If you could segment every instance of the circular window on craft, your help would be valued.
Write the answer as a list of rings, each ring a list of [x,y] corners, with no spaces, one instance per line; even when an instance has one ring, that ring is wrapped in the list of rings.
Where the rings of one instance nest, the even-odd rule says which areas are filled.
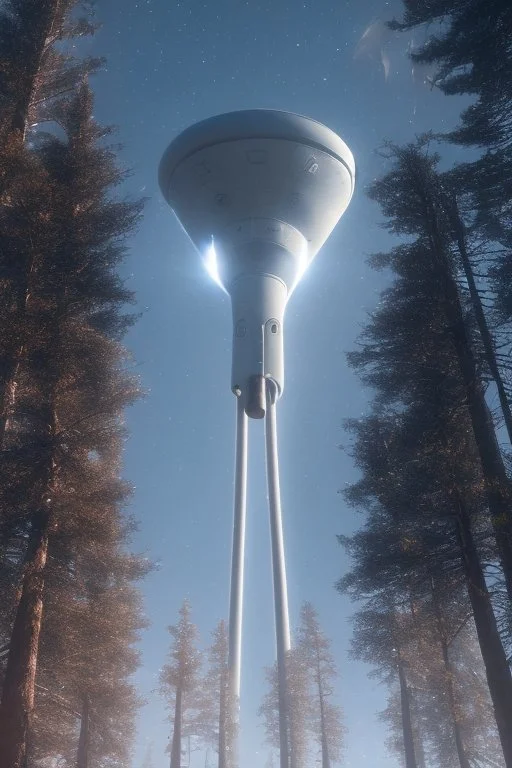
[[[280,329],[280,325],[278,321],[274,319],[270,319],[272,320],[267,321],[266,326],[268,334],[269,333],[272,335],[276,335],[278,334]]]

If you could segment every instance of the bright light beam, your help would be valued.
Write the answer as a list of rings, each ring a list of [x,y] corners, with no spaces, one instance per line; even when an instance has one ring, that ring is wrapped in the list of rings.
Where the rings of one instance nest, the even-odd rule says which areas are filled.
[[[212,240],[205,253],[203,259],[203,264],[210,278],[226,293],[228,293],[225,288],[220,277],[218,266],[217,256],[214,243],[214,239],[212,235]],[[308,249],[307,242],[304,240],[299,254],[298,255],[299,266],[295,280],[291,287],[288,295],[290,296],[306,271],[310,264],[310,260],[308,257]]]
[[[212,237],[211,243],[207,249],[203,259],[203,263],[207,272],[213,281],[225,292],[227,292],[221,280],[218,269],[217,256],[215,249],[213,235]]]
[[[308,250],[308,245],[306,240],[304,239],[299,252],[298,255],[299,266],[295,280],[290,290],[288,295],[290,296],[303,276],[312,261],[309,259]]]

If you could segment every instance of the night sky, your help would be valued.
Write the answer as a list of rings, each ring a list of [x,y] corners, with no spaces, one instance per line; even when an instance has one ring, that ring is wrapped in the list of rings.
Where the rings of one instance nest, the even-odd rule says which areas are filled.
[[[378,21],[400,16],[400,2],[251,1],[97,0],[97,16],[104,26],[84,47],[86,53],[107,56],[107,69],[92,81],[97,97],[95,116],[100,122],[118,125],[122,164],[134,170],[122,192],[149,198],[141,228],[133,240],[123,272],[138,298],[141,319],[126,338],[147,396],[126,414],[131,436],[126,446],[124,475],[137,487],[130,512],[141,522],[133,546],[158,562],[160,567],[142,585],[151,626],[141,641],[143,664],[135,679],[148,703],[141,712],[134,765],[139,768],[150,745],[155,768],[169,764],[165,751],[170,729],[158,690],[158,671],[165,662],[170,639],[165,627],[174,622],[183,597],[189,597],[204,647],[217,620],[227,617],[232,513],[235,401],[230,391],[231,317],[228,297],[212,282],[157,188],[157,165],[166,145],[189,124],[216,114],[239,109],[270,108],[297,112],[319,120],[341,135],[353,152],[357,168],[356,191],[350,207],[295,292],[288,307],[285,331],[286,385],[279,407],[281,475],[292,625],[305,599],[317,606],[324,631],[331,638],[341,677],[336,697],[344,709],[348,729],[345,768],[388,768],[397,764],[385,751],[386,732],[375,715],[385,702],[385,690],[366,676],[370,669],[349,658],[351,604],[333,589],[348,565],[335,536],[355,530],[360,517],[347,507],[337,491],[357,478],[349,456],[338,447],[345,441],[342,420],[365,412],[368,396],[346,366],[345,353],[351,349],[386,277],[370,272],[364,261],[371,252],[389,247],[389,236],[381,229],[379,210],[365,198],[364,187],[384,170],[386,161],[376,152],[386,138],[402,144],[427,130],[444,130],[454,124],[462,102],[425,86],[423,72],[411,73],[407,46],[422,43],[424,32],[385,40],[382,55]],[[261,422],[251,422],[250,465],[241,715],[241,766],[263,768],[268,752],[257,712],[264,689],[264,668],[275,659],[270,554]],[[204,767],[204,754],[192,757],[191,768]],[[452,148],[445,162],[456,159]]]

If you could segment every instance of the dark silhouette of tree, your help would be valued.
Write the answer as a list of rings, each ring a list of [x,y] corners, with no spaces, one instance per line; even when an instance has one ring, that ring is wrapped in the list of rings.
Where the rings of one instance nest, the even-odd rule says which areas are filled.
[[[512,99],[512,53],[510,47],[510,34],[512,27],[512,12],[507,0],[497,0],[490,5],[483,0],[438,0],[432,3],[426,3],[421,0],[403,0],[404,17],[402,22],[392,22],[391,26],[396,29],[409,29],[422,25],[431,25],[438,21],[443,24],[434,26],[435,32],[429,36],[423,46],[413,52],[410,56],[417,62],[439,65],[435,83],[447,94],[469,94],[476,97],[476,102],[464,111],[461,118],[461,126],[452,134],[452,138],[461,143],[498,147],[510,145],[512,137],[512,121],[510,115],[510,106]]]
[[[446,214],[453,234],[454,244],[454,259],[460,261],[465,279],[476,326],[479,332],[484,359],[490,375],[496,386],[501,411],[509,440],[512,446],[512,412],[510,402],[510,393],[507,386],[506,373],[503,369],[503,356],[498,354],[495,336],[506,336],[503,346],[508,348],[508,341],[510,330],[508,323],[503,328],[504,313],[494,310],[486,313],[481,293],[478,288],[474,265],[476,255],[478,270],[482,279],[482,271],[486,272],[486,284],[494,285],[495,304],[498,300],[499,290],[494,275],[496,268],[485,252],[494,245],[471,230],[471,226],[465,224],[458,197],[455,191],[458,181],[458,172],[446,174],[440,188],[444,195]],[[500,259],[497,269],[502,269],[503,265]],[[488,314],[494,327],[494,333],[488,318]],[[470,204],[468,213],[472,213]]]
[[[387,229],[406,239],[388,253],[375,256],[373,265],[390,267],[394,278],[390,288],[386,290],[361,337],[360,349],[348,356],[364,382],[375,389],[374,413],[348,425],[355,435],[354,458],[363,478],[347,490],[348,501],[368,511],[364,527],[352,537],[340,539],[354,559],[354,567],[338,586],[368,603],[356,628],[357,646],[368,661],[373,656],[390,677],[400,698],[405,764],[417,768],[431,736],[420,722],[413,722],[422,705],[408,657],[408,636],[418,645],[428,626],[438,640],[432,670],[442,670],[444,705],[451,743],[460,766],[467,766],[469,743],[458,726],[458,700],[453,682],[453,662],[447,645],[457,626],[437,606],[460,605],[462,616],[472,611],[506,766],[512,766],[512,740],[508,724],[512,710],[512,680],[484,570],[484,563],[495,567],[498,556],[504,571],[494,573],[496,598],[501,584],[510,593],[510,487],[484,397],[482,353],[470,307],[457,286],[450,218],[443,187],[436,172],[436,157],[429,156],[422,145],[391,149],[392,170],[371,188],[371,196],[383,207]]]
[[[404,280],[397,284],[393,298],[401,299],[401,305],[397,304],[397,320],[401,307],[410,312],[412,302],[419,302],[421,293],[427,311],[437,313],[432,318],[433,327],[441,325],[443,335],[439,339],[458,367],[458,378],[464,388],[461,397],[470,419],[476,447],[479,455],[490,515],[494,529],[509,595],[512,599],[512,499],[511,488],[485,399],[478,358],[472,342],[472,323],[461,301],[451,260],[450,237],[446,222],[444,200],[436,172],[437,157],[424,151],[421,146],[391,147],[390,152],[394,162],[392,170],[373,185],[369,195],[380,204],[386,218],[386,227],[393,233],[415,238],[411,245],[397,246],[388,260]],[[403,385],[390,379],[399,375],[396,366],[387,373],[385,367],[389,360],[395,363],[399,345],[405,357],[409,346],[413,350],[413,328],[404,331],[409,337],[405,346],[405,335],[392,337],[390,346],[385,346],[386,337],[380,338],[376,321],[367,334],[363,334],[364,352],[352,354],[352,362],[362,371],[364,380],[371,384],[390,381],[386,394],[390,400],[405,396],[409,378],[403,377]],[[382,311],[378,317],[386,335],[385,322],[394,323],[391,307],[388,312]],[[418,279],[405,273],[413,263]],[[412,372],[417,360],[405,358]],[[420,363],[424,364],[421,346],[418,352]],[[385,297],[391,299],[391,292]]]
[[[497,718],[506,718],[508,703],[510,674],[480,559],[483,555],[494,559],[481,479],[478,474],[478,459],[468,439],[471,430],[461,416],[458,398],[452,403],[452,411],[437,413],[424,399],[415,402],[416,413],[404,412],[390,416],[385,420],[372,416],[350,425],[357,436],[353,455],[363,474],[361,481],[347,490],[348,500],[369,512],[363,529],[350,538],[340,538],[354,560],[354,568],[340,582],[340,588],[370,601],[370,615],[365,619],[366,639],[356,633],[355,647],[360,650],[369,647],[365,660],[379,660],[377,649],[367,644],[380,639],[376,628],[372,633],[372,625],[383,619],[387,640],[380,643],[388,655],[386,662],[399,679],[404,717],[405,744],[410,744],[414,733],[410,696],[405,696],[410,685],[405,643],[401,638],[413,636],[418,624],[418,608],[411,614],[411,604],[432,599],[432,578],[435,573],[443,605],[460,605],[461,622],[471,606]],[[433,360],[426,357],[422,385],[435,401],[442,393],[425,378],[429,370],[449,391],[451,382],[433,367]],[[430,341],[425,333],[421,337],[424,354]],[[396,632],[397,621],[406,623],[403,632]],[[441,637],[436,652],[441,660]],[[445,713],[448,723],[453,715],[453,710]],[[467,596],[461,593],[462,584],[466,586]],[[431,623],[436,619],[430,606]],[[457,632],[457,623],[449,631]],[[505,746],[507,731],[503,726]]]
[[[29,123],[44,118],[51,101],[64,93],[68,93],[84,75],[92,72],[101,64],[101,60],[93,59],[78,61],[62,46],[62,42],[94,33],[96,26],[90,19],[93,3],[74,0],[8,0],[3,4],[0,16],[0,58],[1,66],[0,89],[0,156],[7,141],[13,141],[19,145],[24,139]],[[74,11],[80,6],[85,13],[79,18]]]
[[[3,443],[9,408],[13,406],[18,389],[17,378],[21,357],[26,353],[26,343],[30,330],[26,315],[32,297],[31,284],[36,274],[45,243],[44,225],[49,214],[42,202],[52,200],[48,177],[39,166],[38,157],[28,150],[26,140],[30,126],[56,120],[55,108],[63,94],[71,94],[87,74],[96,71],[103,61],[96,59],[76,60],[63,43],[94,32],[95,26],[85,18],[77,18],[73,12],[79,4],[76,0],[10,0],[3,4],[0,15],[0,220],[0,294],[2,306],[0,320],[9,333],[3,333],[0,348],[0,447]],[[84,9],[88,3],[79,3]]]
[[[456,170],[457,185],[472,197],[472,226],[484,234],[491,241],[500,242],[504,247],[496,257],[492,271],[496,279],[495,285],[497,305],[509,321],[512,316],[512,294],[510,276],[512,268],[512,256],[510,232],[512,221],[512,183],[511,179],[512,157],[512,51],[510,45],[510,36],[512,28],[512,13],[508,0],[496,0],[490,4],[482,0],[438,0],[428,3],[417,0],[404,0],[403,20],[390,22],[393,28],[406,30],[422,26],[430,32],[423,45],[410,54],[415,61],[437,65],[436,85],[447,95],[469,95],[473,97],[472,104],[462,112],[459,126],[444,136],[447,141],[480,149],[482,153],[478,159],[461,165]]]

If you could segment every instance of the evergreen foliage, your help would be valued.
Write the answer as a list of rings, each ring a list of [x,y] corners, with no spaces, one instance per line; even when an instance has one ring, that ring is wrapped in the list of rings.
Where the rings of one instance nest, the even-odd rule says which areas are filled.
[[[296,647],[289,652],[287,663],[287,705],[290,739],[290,764],[297,768],[307,768],[314,760],[324,768],[330,768],[341,761],[344,731],[341,708],[332,702],[333,687],[337,677],[337,672],[330,649],[330,642],[321,630],[316,611],[310,603],[305,603],[302,607]],[[279,750],[279,707],[277,666],[267,669],[268,690],[258,713],[263,717],[268,744],[275,749]]]
[[[507,0],[495,0],[489,3],[484,0],[438,0],[426,3],[422,0],[404,0],[404,15],[401,21],[394,20],[390,25],[394,29],[406,30],[422,26],[430,33],[423,46],[411,53],[413,60],[436,65],[438,70],[435,82],[447,95],[469,95],[472,103],[462,112],[459,126],[444,136],[446,140],[460,145],[478,148],[482,153],[477,160],[460,166],[456,172],[459,187],[472,196],[473,224],[490,239],[501,243],[504,247],[493,270],[499,306],[509,320],[512,313],[510,282],[511,263],[512,189],[511,178],[512,156],[512,10]]]
[[[93,98],[86,77],[100,66],[98,60],[78,61],[68,53],[67,41],[94,31],[96,25],[76,11],[90,12],[89,3],[13,0],[3,4],[0,14],[0,336],[0,618],[2,698],[0,709],[1,768],[18,768],[36,760],[60,758],[62,765],[97,768],[127,764],[139,699],[129,678],[139,663],[134,647],[144,623],[136,583],[150,568],[146,560],[130,553],[128,547],[133,524],[123,513],[131,489],[120,480],[124,409],[140,395],[138,381],[128,372],[129,357],[120,340],[134,318],[123,310],[134,299],[117,274],[126,251],[126,239],[139,221],[143,203],[119,200],[114,190],[127,176],[117,165],[116,150],[104,141],[111,134],[92,119]],[[29,133],[32,123],[52,122],[61,126],[59,131]]]
[[[402,239],[390,252],[373,257],[373,266],[390,268],[392,280],[361,336],[359,349],[349,355],[349,361],[375,393],[371,414],[346,425],[354,436],[353,455],[362,478],[345,491],[348,502],[367,512],[363,527],[351,537],[339,537],[353,559],[353,567],[337,586],[366,604],[356,615],[354,653],[373,664],[392,690],[388,715],[394,727],[400,726],[399,744],[407,767],[459,765],[464,768],[495,757],[501,764],[492,714],[495,718],[506,766],[512,765],[509,719],[512,708],[512,680],[504,646],[509,642],[510,590],[510,483],[485,399],[486,362],[472,305],[459,281],[458,241],[454,234],[447,183],[436,170],[437,157],[430,154],[424,140],[414,147],[390,147],[391,170],[369,190],[386,215],[386,227]],[[477,636],[482,659],[472,698],[468,693],[464,670],[476,666],[467,649],[473,647]],[[484,670],[493,707],[480,680]],[[492,595],[485,576],[492,577]],[[460,638],[469,637],[472,641],[463,646]]]
[[[237,735],[237,724],[234,720],[234,711],[231,699],[228,664],[228,652],[229,646],[227,625],[222,619],[212,633],[212,643],[208,650],[208,663],[203,682],[203,690],[202,719],[204,723],[203,742],[217,753],[219,768],[234,768],[235,764],[233,749]]]
[[[201,690],[201,672],[203,661],[202,653],[198,648],[198,630],[191,620],[191,610],[189,602],[185,600],[181,607],[177,624],[168,627],[172,639],[169,662],[162,668],[160,676],[161,691],[169,711],[169,719],[172,724],[172,736],[169,746],[171,757],[171,768],[181,768],[182,741],[186,738],[198,738],[204,731],[204,722],[202,716],[202,707],[204,700]]]
[[[172,638],[168,662],[162,669],[160,675],[160,689],[167,708],[172,729],[168,750],[171,756],[171,768],[180,766],[181,757],[185,752],[185,740],[193,751],[204,749],[207,756],[211,753],[216,754],[219,768],[235,768],[236,760],[234,748],[238,726],[230,698],[228,667],[228,634],[225,621],[221,620],[212,632],[210,645],[204,653],[199,647],[199,633],[196,625],[192,623],[190,603],[186,599],[182,605],[177,623],[168,628]]]

